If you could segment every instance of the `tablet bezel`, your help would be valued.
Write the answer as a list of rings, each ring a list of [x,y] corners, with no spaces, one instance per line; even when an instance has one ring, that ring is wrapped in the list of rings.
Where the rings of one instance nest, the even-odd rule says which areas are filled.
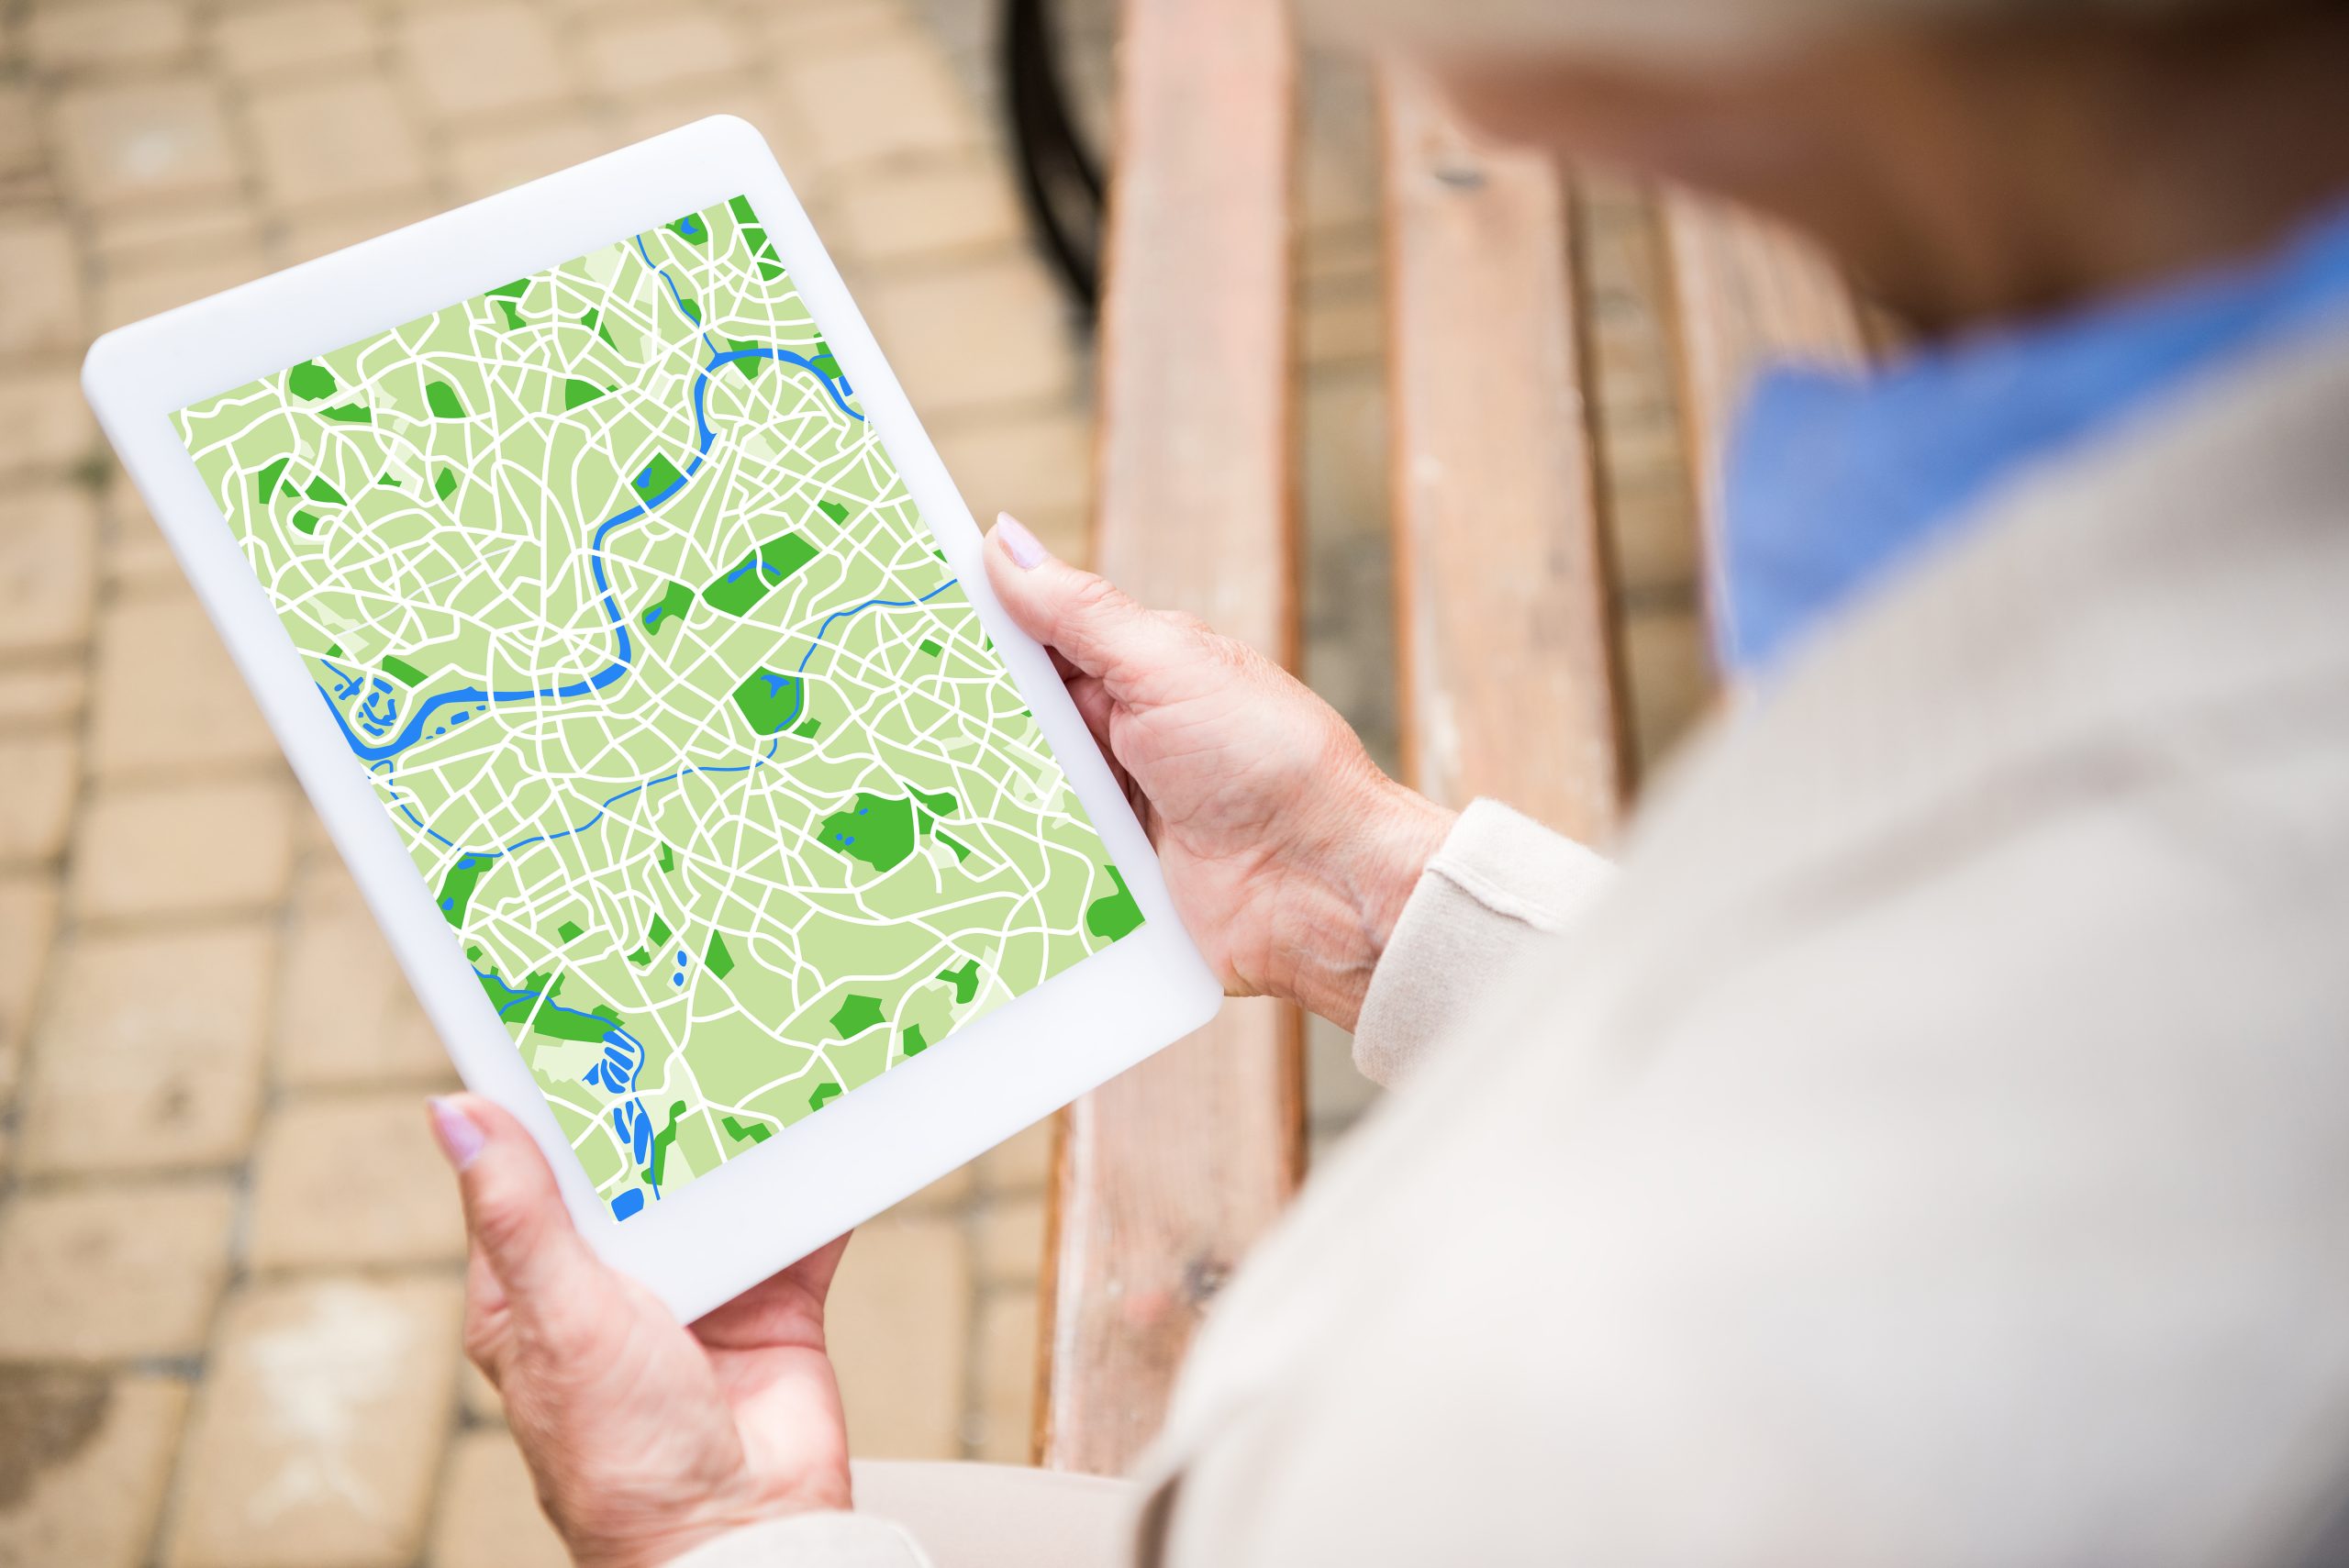
[[[92,347],[82,373],[85,394],[245,678],[467,1085],[513,1112],[547,1152],[576,1225],[607,1261],[646,1284],[685,1320],[694,1318],[1208,1021],[1221,990],[1174,913],[1154,852],[1041,648],[1014,626],[987,584],[979,530],[763,139],[746,121],[723,116],[705,119],[523,186],[105,335]],[[938,1048],[864,1085],[624,1222],[614,1220],[591,1187],[514,1042],[473,973],[363,769],[359,766],[170,419],[178,409],[738,195],[747,195],[1146,917],[1141,929],[1041,986],[959,1028]]]

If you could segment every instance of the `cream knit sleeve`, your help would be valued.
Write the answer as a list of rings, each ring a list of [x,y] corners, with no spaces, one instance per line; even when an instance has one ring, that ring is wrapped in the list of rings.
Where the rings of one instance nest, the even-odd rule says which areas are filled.
[[[1449,1024],[1466,1015],[1502,973],[1544,938],[1561,931],[1596,900],[1612,880],[1613,866],[1600,855],[1492,800],[1478,800],[1464,811],[1415,886],[1371,981],[1355,1032],[1353,1052],[1358,1069],[1375,1082],[1390,1085],[1406,1077],[1431,1054]]]

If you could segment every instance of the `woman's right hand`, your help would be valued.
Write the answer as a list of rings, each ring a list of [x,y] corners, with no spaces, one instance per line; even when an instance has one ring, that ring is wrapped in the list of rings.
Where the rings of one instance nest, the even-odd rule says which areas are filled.
[[[1289,999],[1350,1029],[1354,1025],[1374,967],[1418,877],[1449,829],[1453,815],[1384,776],[1337,712],[1266,657],[1187,616],[1147,609],[1101,578],[1052,558],[1029,530],[1006,515],[987,535],[986,565],[995,590],[1017,623],[1049,647],[1082,716],[1109,760],[1159,854],[1176,908],[1229,992]]]

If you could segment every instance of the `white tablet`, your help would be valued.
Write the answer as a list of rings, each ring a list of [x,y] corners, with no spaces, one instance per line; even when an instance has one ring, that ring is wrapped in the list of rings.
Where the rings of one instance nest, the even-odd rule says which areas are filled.
[[[1041,649],[1017,631],[987,589],[979,532],[765,144],[747,123],[719,117],[104,337],[85,362],[85,392],[254,693],[469,1086],[516,1112],[547,1150],[582,1232],[685,1318],[696,1317],[1208,1019],[1220,991],[1170,906],[1153,853]]]

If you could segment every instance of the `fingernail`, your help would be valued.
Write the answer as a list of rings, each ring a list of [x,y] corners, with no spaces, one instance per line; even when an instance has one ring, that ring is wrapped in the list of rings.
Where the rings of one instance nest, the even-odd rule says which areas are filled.
[[[459,1173],[467,1169],[485,1145],[485,1134],[450,1097],[430,1096],[429,1104],[435,1138],[447,1160]]]
[[[998,514],[995,531],[1011,560],[1023,570],[1032,569],[1049,558],[1049,552],[1040,540],[1016,518],[1007,512]]]

